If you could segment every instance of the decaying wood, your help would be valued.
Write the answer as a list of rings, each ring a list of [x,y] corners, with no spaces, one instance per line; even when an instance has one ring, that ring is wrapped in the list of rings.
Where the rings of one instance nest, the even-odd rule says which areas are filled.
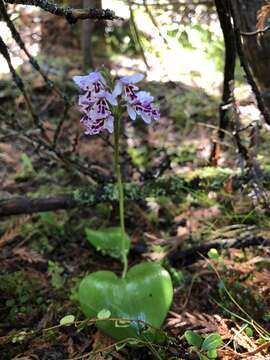
[[[267,239],[261,236],[255,236],[251,235],[245,238],[240,238],[221,240],[206,243],[199,246],[193,247],[189,249],[181,251],[177,250],[173,251],[168,257],[171,264],[175,267],[180,267],[189,265],[194,263],[203,258],[201,256],[206,256],[210,249],[215,249],[219,250],[231,248],[241,249],[249,247],[257,246],[261,246],[270,247],[270,239]]]

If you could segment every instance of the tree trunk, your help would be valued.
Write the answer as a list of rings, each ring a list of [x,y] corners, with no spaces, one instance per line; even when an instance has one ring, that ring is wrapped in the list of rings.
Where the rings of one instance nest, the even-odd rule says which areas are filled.
[[[247,59],[250,66],[256,79],[266,105],[270,112],[270,66],[269,68],[270,60],[270,32],[268,32],[259,37],[257,36],[243,36],[244,47]],[[239,20],[239,27],[242,32],[250,32],[256,30],[257,19],[258,13],[262,6],[266,4],[266,0],[232,0],[236,12]]]
[[[82,21],[82,26],[81,45],[82,49],[83,67],[84,70],[89,70],[89,68],[93,68],[93,64],[92,45],[92,39],[93,25],[93,21],[89,19]],[[83,8],[93,8],[95,0],[83,0]]]
[[[95,21],[87,19],[89,20],[85,20],[82,22],[81,45],[82,49],[83,65],[84,70],[88,70],[91,68],[92,70],[94,66],[93,53],[93,34],[95,31],[96,26],[94,22]],[[102,8],[102,4],[101,0],[83,0],[83,7],[86,8],[97,8],[101,9]],[[102,27],[102,23],[100,20],[98,23],[98,27]]]

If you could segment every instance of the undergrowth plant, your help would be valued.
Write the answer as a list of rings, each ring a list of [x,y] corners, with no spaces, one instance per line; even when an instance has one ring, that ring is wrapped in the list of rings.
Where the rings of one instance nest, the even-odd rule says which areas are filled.
[[[87,275],[81,282],[79,288],[79,298],[81,309],[87,317],[99,319],[96,326],[117,340],[132,338],[141,339],[145,341],[158,341],[158,329],[162,324],[172,303],[173,293],[172,281],[169,274],[160,264],[151,262],[143,262],[128,270],[128,255],[130,247],[130,239],[126,232],[125,225],[124,186],[121,173],[119,148],[121,132],[123,126],[122,121],[126,112],[131,120],[135,121],[137,117],[141,118],[147,125],[159,119],[159,109],[153,103],[154,99],[148,92],[140,91],[136,84],[143,79],[144,75],[138,74],[123,77],[114,82],[108,71],[96,71],[84,76],[75,76],[73,80],[83,92],[79,97],[79,106],[83,115],[81,121],[86,135],[97,135],[104,131],[114,134],[114,171],[117,182],[117,196],[119,207],[120,226],[99,230],[87,229],[86,234],[89,241],[96,249],[121,261],[123,265],[122,278],[110,271],[98,271]]]

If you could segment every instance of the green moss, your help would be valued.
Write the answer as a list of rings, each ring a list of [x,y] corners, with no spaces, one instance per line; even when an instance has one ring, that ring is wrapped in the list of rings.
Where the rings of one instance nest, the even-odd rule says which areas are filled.
[[[16,317],[18,313],[30,314],[35,307],[41,307],[46,306],[43,302],[41,284],[38,279],[30,274],[23,270],[19,270],[14,272],[10,274],[0,274],[0,290],[1,296],[5,301],[5,306],[6,310],[2,313],[5,318],[5,322],[8,318],[12,322],[16,321]],[[0,318],[1,321],[1,315]]]

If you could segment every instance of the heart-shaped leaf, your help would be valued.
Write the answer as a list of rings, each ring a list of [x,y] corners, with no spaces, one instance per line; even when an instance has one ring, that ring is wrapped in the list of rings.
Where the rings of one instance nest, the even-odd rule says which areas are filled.
[[[119,227],[115,227],[102,230],[94,230],[87,228],[86,233],[87,240],[99,251],[100,251],[104,254],[109,255],[114,258],[123,259],[123,253],[128,254],[130,246],[130,239],[126,234],[124,235]]]
[[[148,332],[146,323],[158,329],[162,324],[166,316],[171,304],[173,296],[173,289],[171,279],[169,273],[157,263],[142,263],[130,269],[124,279],[116,276],[113,272],[107,271],[99,271],[86,276],[82,281],[79,288],[79,298],[81,307],[86,316],[93,318],[103,309],[108,309],[111,314],[111,318],[116,318],[134,321],[124,321],[124,328],[121,321],[103,320],[97,322],[97,327],[114,338],[119,340],[131,337],[140,338],[154,338],[150,334],[152,329],[148,327]]]

